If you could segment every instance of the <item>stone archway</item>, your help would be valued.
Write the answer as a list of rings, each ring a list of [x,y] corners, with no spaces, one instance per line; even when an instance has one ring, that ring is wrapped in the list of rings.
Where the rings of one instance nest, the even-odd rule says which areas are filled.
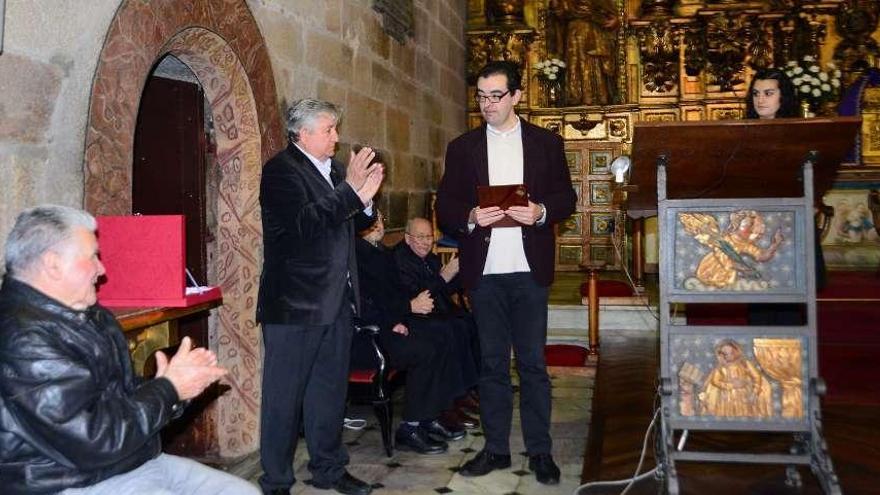
[[[258,437],[260,394],[260,339],[254,316],[262,247],[258,194],[261,165],[283,145],[283,135],[268,53],[255,21],[243,0],[177,2],[173,0],[148,2],[124,0],[111,24],[101,53],[93,85],[85,146],[85,207],[94,214],[128,214],[131,210],[131,169],[134,132],[141,93],[155,62],[170,53],[189,66],[202,85],[210,105],[217,134],[217,163],[221,172],[217,209],[218,217],[217,246],[211,271],[216,277],[210,283],[223,287],[224,299],[211,334],[212,346],[230,372],[227,381],[231,388],[219,401],[215,420],[220,457],[235,457],[255,450]]]

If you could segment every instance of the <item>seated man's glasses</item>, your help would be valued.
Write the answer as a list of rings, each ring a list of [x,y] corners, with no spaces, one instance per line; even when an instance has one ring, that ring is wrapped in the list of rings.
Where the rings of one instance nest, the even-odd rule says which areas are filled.
[[[479,93],[475,94],[474,97],[475,101],[479,104],[483,104],[488,102],[493,103],[498,103],[507,95],[512,91],[508,90],[502,93],[493,93],[488,95]]]
[[[434,239],[434,235],[432,234],[417,235],[409,233],[410,232],[405,232],[405,234],[419,241],[431,241]]]

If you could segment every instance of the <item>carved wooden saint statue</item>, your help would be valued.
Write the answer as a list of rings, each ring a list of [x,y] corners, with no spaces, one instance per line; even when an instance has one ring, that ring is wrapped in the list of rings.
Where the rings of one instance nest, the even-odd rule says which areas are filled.
[[[616,82],[617,76],[617,31],[620,26],[620,20],[615,9],[613,0],[549,0],[547,36],[548,51],[552,54],[562,54],[567,65],[565,78],[566,94],[566,104],[571,105],[605,105],[619,102]]]

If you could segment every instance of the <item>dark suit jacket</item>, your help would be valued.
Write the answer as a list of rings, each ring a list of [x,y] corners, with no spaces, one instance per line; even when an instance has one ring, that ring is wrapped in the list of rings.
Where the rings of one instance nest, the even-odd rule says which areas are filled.
[[[562,138],[554,133],[531,124],[521,119],[523,147],[523,176],[531,201],[544,204],[547,211],[546,222],[540,226],[522,227],[524,250],[533,276],[539,285],[548,286],[552,283],[554,275],[555,246],[554,225],[567,218],[575,211],[576,199],[565,158]],[[477,226],[469,234],[467,221],[471,210],[478,204],[476,185],[489,185],[486,128],[485,124],[456,138],[447,147],[444,175],[437,193],[437,218],[442,230],[458,240],[460,252],[460,275],[462,285],[466,288],[476,287],[485,265],[491,230]]]
[[[440,270],[442,266],[440,258],[435,253],[430,253],[423,259],[413,252],[405,241],[401,241],[394,247],[394,257],[403,289],[410,298],[416,297],[419,293],[427,289],[431,294],[434,304],[433,315],[447,315],[457,312],[457,307],[452,301],[451,296],[457,289],[457,276],[448,283],[440,276]]]
[[[360,237],[356,240],[359,280],[361,284],[361,320],[369,324],[378,324],[384,333],[390,331],[393,326],[399,323],[406,323],[411,310],[410,301],[401,285],[392,252],[384,246],[374,246]]]
[[[354,242],[355,231],[368,227],[374,219],[362,213],[364,206],[356,193],[345,180],[344,166],[336,160],[332,160],[331,177],[336,187],[331,187],[316,168],[298,148],[291,144],[267,162],[262,171],[260,199],[264,240],[264,260],[257,306],[257,320],[262,323],[279,324],[327,325],[335,320],[342,304],[349,304],[348,283],[349,273],[356,301],[358,284]]]

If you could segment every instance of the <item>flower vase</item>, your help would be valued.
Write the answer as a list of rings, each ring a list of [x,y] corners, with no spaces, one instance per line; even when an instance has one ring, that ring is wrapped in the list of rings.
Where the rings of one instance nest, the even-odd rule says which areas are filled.
[[[546,105],[548,107],[560,107],[563,103],[563,87],[561,79],[547,81],[544,85]]]
[[[816,116],[816,115],[813,111],[811,102],[806,100],[800,101],[800,116],[803,118],[812,118]]]

